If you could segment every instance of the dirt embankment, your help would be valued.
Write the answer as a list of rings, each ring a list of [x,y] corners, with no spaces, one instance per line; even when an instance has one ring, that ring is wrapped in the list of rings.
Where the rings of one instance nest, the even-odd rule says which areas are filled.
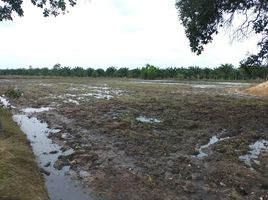
[[[261,96],[268,96],[268,81],[265,82],[260,84],[259,84],[253,87],[249,88],[245,90],[244,91],[244,92],[252,95]]]
[[[13,122],[11,113],[8,111],[0,108],[0,199],[14,199],[27,200],[32,199],[45,200],[49,199],[45,188],[43,179],[36,162],[30,146],[28,141],[25,136],[20,130],[18,126]]]

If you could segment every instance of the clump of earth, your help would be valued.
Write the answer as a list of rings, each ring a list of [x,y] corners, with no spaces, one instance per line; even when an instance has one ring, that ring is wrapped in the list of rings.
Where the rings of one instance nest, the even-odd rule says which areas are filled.
[[[252,95],[263,96],[268,96],[268,81],[263,83],[262,83],[252,87],[245,90],[244,91],[244,92]]]

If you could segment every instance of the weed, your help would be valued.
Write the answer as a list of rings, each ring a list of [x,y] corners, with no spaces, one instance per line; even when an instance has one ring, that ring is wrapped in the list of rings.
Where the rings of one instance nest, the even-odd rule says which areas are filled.
[[[135,117],[128,115],[124,116],[123,116],[120,118],[122,122],[124,122],[128,124],[134,124],[136,121]]]
[[[6,96],[10,98],[18,98],[22,96],[23,94],[24,93],[20,90],[16,88],[11,88],[13,89],[8,89],[5,93]]]
[[[192,155],[195,156],[196,156],[200,153],[198,149],[194,149]]]

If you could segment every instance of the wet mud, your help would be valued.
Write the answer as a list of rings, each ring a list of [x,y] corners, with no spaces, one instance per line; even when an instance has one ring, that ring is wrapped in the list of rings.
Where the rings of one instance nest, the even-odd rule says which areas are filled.
[[[51,149],[52,155],[56,157],[54,162],[43,162],[44,169],[51,173],[51,165],[64,171],[65,175],[84,185],[95,198],[106,199],[157,199],[247,199],[268,199],[268,156],[266,147],[268,138],[268,99],[237,93],[236,91],[251,86],[247,83],[236,83],[153,81],[127,80],[113,79],[22,79],[1,83],[0,90],[2,94],[8,88],[17,86],[24,94],[20,99],[10,99],[11,104],[15,106],[14,113],[18,115],[20,110],[31,107],[37,109],[28,112],[29,116],[47,124],[49,129],[60,130],[50,132],[48,137],[59,146],[60,150]],[[256,152],[255,143],[262,142],[263,146]],[[37,112],[41,109],[50,108],[43,112]],[[63,153],[72,149],[67,155]],[[60,151],[61,155],[57,155],[56,151]],[[33,83],[39,87],[32,87]]]
[[[86,188],[82,188],[79,184],[72,180],[70,176],[65,176],[69,171],[69,167],[68,165],[61,168],[57,167],[58,158],[63,156],[67,156],[75,152],[71,148],[62,152],[60,146],[52,142],[53,141],[47,137],[52,133],[56,133],[60,130],[50,129],[48,128],[46,123],[40,122],[37,118],[29,116],[25,114],[15,114],[12,119],[20,126],[22,131],[26,134],[28,139],[31,143],[31,145],[40,167],[40,171],[45,175],[45,182],[48,193],[51,200],[71,200],[75,199],[84,200],[88,200],[92,199],[89,194]],[[40,109],[27,108],[23,109],[24,113],[37,111],[38,112],[49,110],[49,109],[40,108]]]

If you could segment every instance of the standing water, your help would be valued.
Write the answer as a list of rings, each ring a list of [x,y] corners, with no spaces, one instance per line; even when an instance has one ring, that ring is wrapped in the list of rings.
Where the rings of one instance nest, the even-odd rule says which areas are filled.
[[[218,142],[219,140],[220,139],[215,136],[212,136],[210,139],[210,140],[207,144],[200,147],[199,149],[199,153],[196,157],[200,158],[207,157],[208,155],[207,153],[203,152],[203,149],[205,149],[214,144]]]
[[[218,136],[216,135],[212,136],[207,144],[206,144],[202,146],[198,149],[198,154],[193,157],[202,158],[209,156],[208,155],[208,153],[206,153],[202,150],[207,149],[210,147],[210,146],[215,144],[219,142],[224,140],[229,139],[229,137],[221,138],[218,137],[225,133],[226,130],[224,130],[218,134]]]
[[[49,133],[58,132],[58,130],[49,129],[47,123],[41,123],[37,118],[33,117],[29,117],[24,114],[18,114],[13,116],[13,120],[20,126],[22,131],[26,134],[29,141],[31,142],[32,148],[37,159],[39,166],[46,172],[47,176],[45,176],[45,183],[51,200],[72,200],[76,199],[83,200],[89,200],[94,199],[88,195],[85,189],[78,185],[72,180],[70,176],[64,175],[69,171],[69,166],[65,166],[60,170],[54,168],[53,166],[56,161],[60,155],[67,155],[73,153],[72,149],[62,152],[59,145],[53,143],[51,139],[48,138]]]
[[[160,123],[161,121],[157,119],[153,118],[151,118],[143,116],[140,116],[136,118],[137,121],[145,123]]]
[[[268,152],[268,141],[266,140],[259,140],[249,145],[250,150],[248,154],[240,156],[239,157],[239,158],[242,162],[243,160],[245,164],[250,167],[251,170],[254,170],[252,163],[259,165],[259,163],[258,158],[261,153]]]

